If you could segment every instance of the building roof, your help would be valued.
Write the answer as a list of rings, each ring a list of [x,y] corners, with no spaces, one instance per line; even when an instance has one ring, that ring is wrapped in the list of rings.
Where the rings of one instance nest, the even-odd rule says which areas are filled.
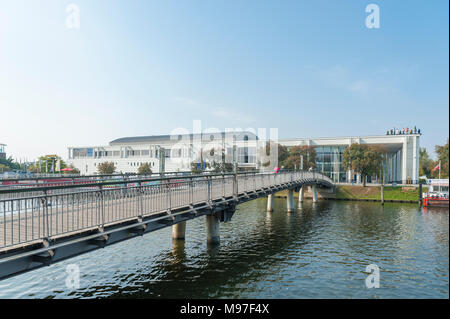
[[[129,144],[138,144],[163,142],[174,141],[180,140],[187,137],[190,139],[214,140],[216,138],[224,138],[226,133],[228,136],[232,135],[236,135],[237,140],[244,140],[246,135],[249,140],[254,140],[259,138],[255,134],[247,131],[233,131],[231,132],[209,133],[191,134],[157,135],[145,136],[127,137],[119,138],[114,140],[109,143],[110,145]]]

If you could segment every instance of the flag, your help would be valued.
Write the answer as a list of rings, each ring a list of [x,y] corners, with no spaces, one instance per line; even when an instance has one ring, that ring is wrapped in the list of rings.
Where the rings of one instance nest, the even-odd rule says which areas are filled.
[[[438,169],[440,169],[440,162],[437,166],[432,169],[432,173],[433,172]]]

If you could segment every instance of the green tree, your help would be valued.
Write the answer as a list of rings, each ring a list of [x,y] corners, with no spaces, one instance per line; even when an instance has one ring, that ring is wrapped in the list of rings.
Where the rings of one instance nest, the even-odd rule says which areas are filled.
[[[447,139],[447,143],[446,144],[442,146],[438,145],[435,146],[435,151],[438,156],[438,160],[435,164],[437,165],[441,160],[441,178],[448,178],[449,176],[449,139]],[[438,169],[437,171],[433,172],[434,177],[438,177],[439,173]]]
[[[277,153],[280,148],[279,144],[276,143],[272,141],[268,141],[263,145],[265,146],[259,146],[257,150],[257,166],[266,168],[270,166],[271,165],[275,165],[275,155],[277,155],[276,161],[277,159],[278,161],[278,155],[276,154],[271,154],[271,150],[276,150]],[[286,149],[284,148],[281,150],[283,151]]]
[[[20,164],[14,161],[12,157],[8,157],[10,158],[0,158],[0,172],[16,170],[20,170],[21,168]]]
[[[98,165],[98,173],[104,175],[109,175],[114,173],[116,169],[116,168],[113,162],[103,162]]]
[[[289,156],[289,152],[287,147],[282,145],[278,144],[278,160],[279,166],[284,165],[281,163],[284,163]]]
[[[150,167],[149,163],[143,163],[139,166],[138,171],[138,175],[151,175],[152,173],[152,169]]]
[[[432,169],[435,162],[430,158],[428,153],[427,152],[426,148],[420,148],[419,151],[419,175],[422,176],[427,176],[427,177],[431,176],[431,169]]]
[[[198,167],[198,163],[194,162],[191,162],[191,171],[193,174],[197,174],[201,173],[201,171]]]
[[[195,162],[191,162],[191,172],[195,174],[201,174],[203,171],[201,167],[199,170],[198,165],[200,163]],[[212,166],[209,163],[203,162],[203,164],[206,168],[210,168]]]
[[[306,170],[310,168],[316,168],[316,154],[314,146],[292,146],[289,150],[285,159],[281,163],[281,165],[288,169],[301,168],[301,162],[302,162],[301,158],[303,157],[303,169]]]
[[[0,164],[0,173],[2,173],[10,170],[10,167],[3,164]]]
[[[233,165],[232,163],[218,162],[213,162],[212,166],[213,172],[218,173],[222,173],[233,172]]]
[[[54,173],[58,172],[58,161],[59,163],[59,169],[62,169],[67,167],[67,165],[62,158],[56,155],[46,155],[44,156],[40,156],[36,162],[28,168],[28,171],[32,172],[43,173]]]
[[[367,177],[375,174],[379,174],[382,168],[383,156],[386,151],[380,147],[364,145],[360,144],[354,143],[345,150],[343,154],[343,167],[350,168],[354,171],[361,174],[364,188],[366,185],[366,181]]]
[[[69,164],[69,168],[73,169],[72,170],[67,172],[67,174],[80,174],[80,170],[71,164],[70,166]]]

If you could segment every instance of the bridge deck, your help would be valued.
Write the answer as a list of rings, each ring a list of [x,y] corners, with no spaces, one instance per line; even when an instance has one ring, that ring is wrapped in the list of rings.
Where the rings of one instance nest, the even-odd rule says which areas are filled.
[[[283,189],[298,187],[304,184],[322,184],[329,187],[333,185],[330,179],[320,174],[309,172],[284,172],[276,174],[251,174],[199,176],[177,179],[173,178],[165,179],[134,181],[130,183],[105,183],[97,185],[35,189],[25,191],[5,192],[0,191],[0,278],[39,267],[32,257],[34,252],[39,253],[67,243],[77,237],[88,238],[90,229],[98,235],[109,233],[117,235],[113,242],[129,238],[128,231],[119,236],[124,224],[132,220],[132,226],[144,222],[152,222],[158,219],[167,219],[161,224],[154,225],[145,231],[152,231],[191,218],[185,213],[201,207],[209,208],[202,214],[211,214],[215,207],[231,202],[235,205],[241,202]],[[59,261],[74,254],[92,250],[92,246],[86,247],[77,246],[78,251],[60,253]]]
[[[188,189],[184,186],[174,187],[170,197],[173,205],[168,205],[168,191],[157,187],[152,187],[149,192],[141,194],[131,187],[126,194],[123,189],[119,190],[107,190],[103,193],[104,198],[101,204],[96,190],[75,194],[62,195],[51,197],[47,206],[47,214],[42,203],[42,197],[35,198],[36,205],[25,203],[13,214],[3,214],[3,218],[0,222],[0,252],[10,246],[15,246],[19,244],[29,244],[40,242],[43,236],[52,238],[57,236],[73,234],[81,230],[95,229],[100,225],[107,226],[133,219],[139,216],[143,217],[158,214],[162,212],[167,212],[168,208],[175,209],[205,202],[209,199],[204,194],[204,187],[198,185]],[[216,200],[222,198],[223,185],[215,185],[211,188],[213,193],[212,200]],[[232,183],[227,183],[225,189],[224,196],[232,196]]]

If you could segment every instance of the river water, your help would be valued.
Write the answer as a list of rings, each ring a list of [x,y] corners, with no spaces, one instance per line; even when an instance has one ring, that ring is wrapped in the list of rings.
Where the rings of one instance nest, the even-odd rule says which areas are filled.
[[[314,204],[307,200],[293,215],[285,212],[285,199],[275,199],[273,214],[266,213],[266,199],[259,199],[238,206],[238,210],[230,222],[221,225],[221,245],[212,248],[206,244],[205,221],[203,217],[187,222],[186,241],[172,244],[170,227],[30,272],[0,282],[0,298],[92,298],[96,297],[135,298],[449,298],[449,209],[420,209],[417,205],[386,203],[383,208],[380,203],[366,202],[324,201]],[[75,264],[80,272],[79,289],[66,288],[66,266]],[[366,266],[374,264],[379,268],[379,288],[367,289],[366,284]]]

